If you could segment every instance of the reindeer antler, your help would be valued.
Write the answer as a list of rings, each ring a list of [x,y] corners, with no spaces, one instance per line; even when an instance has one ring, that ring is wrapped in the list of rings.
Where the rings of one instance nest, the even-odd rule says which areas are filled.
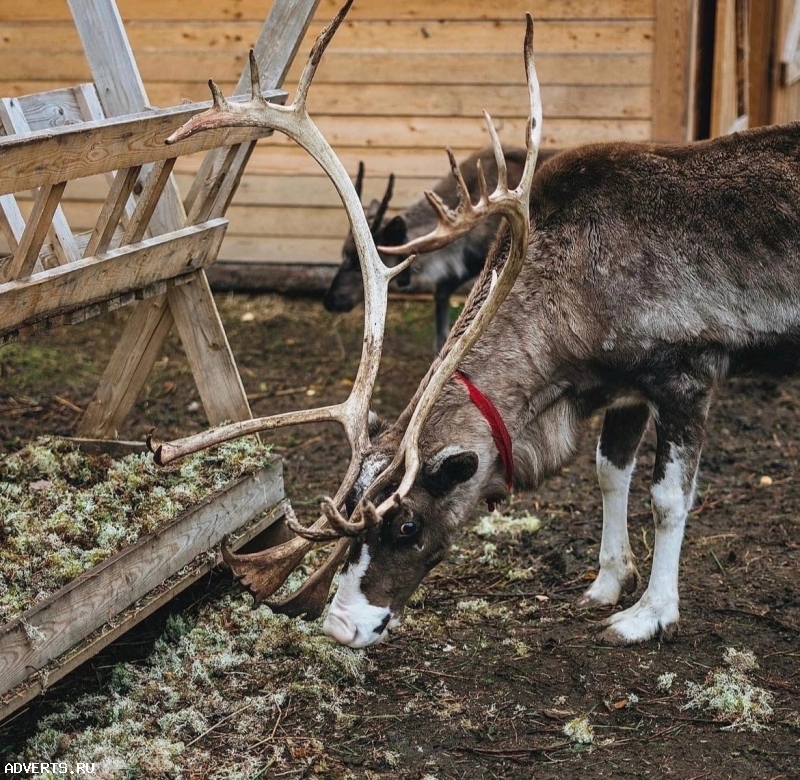
[[[506,164],[497,132],[488,113],[484,113],[497,165],[498,179],[495,191],[489,196],[480,162],[478,172],[480,192],[478,202],[474,204],[451,151],[447,150],[460,195],[460,206],[453,212],[433,191],[425,194],[439,217],[435,230],[402,246],[379,247],[380,251],[397,254],[430,252],[469,232],[482,220],[493,214],[500,214],[508,221],[512,244],[507,255],[497,252],[487,262],[445,344],[441,353],[429,370],[397,424],[406,429],[394,459],[365,492],[364,502],[377,494],[396,478],[402,467],[403,477],[397,490],[376,508],[379,518],[407,495],[420,469],[419,437],[424,424],[444,386],[469,350],[482,334],[511,289],[526,257],[530,230],[529,201],[536,161],[541,140],[542,112],[541,96],[533,58],[533,19],[526,13],[526,32],[524,46],[525,65],[530,105],[530,119],[526,132],[527,157],[521,180],[515,189],[509,189]]]
[[[486,118],[497,162],[499,184],[489,196],[483,174],[479,171],[480,197],[473,205],[452,154],[448,151],[461,194],[461,207],[453,212],[429,194],[440,221],[435,231],[403,247],[387,248],[387,252],[404,254],[411,249],[430,251],[461,236],[490,214],[501,214],[509,221],[512,237],[511,251],[505,260],[497,255],[487,264],[439,358],[435,361],[397,425],[407,425],[399,450],[389,467],[371,484],[349,521],[340,513],[345,498],[358,477],[360,459],[368,445],[368,405],[377,374],[383,339],[389,281],[408,268],[414,256],[389,269],[379,258],[359,198],[342,165],[309,116],[305,107],[307,92],[323,52],[353,2],[349,0],[316,41],[299,82],[296,98],[288,107],[266,103],[261,95],[256,64],[251,51],[251,100],[229,103],[210,81],[214,104],[210,110],[196,116],[167,140],[173,142],[206,129],[230,126],[267,126],[285,133],[313,155],[333,182],[345,206],[360,259],[365,291],[365,331],[361,362],[350,395],[342,404],[237,422],[191,437],[157,446],[154,454],[160,464],[241,436],[306,422],[336,421],[344,428],[352,454],[343,482],[335,496],[322,502],[322,515],[310,528],[302,527],[291,512],[286,523],[299,536],[274,548],[242,556],[223,549],[223,555],[235,574],[259,601],[275,593],[315,541],[340,540],[325,563],[289,599],[269,606],[286,614],[312,619],[322,613],[334,572],[349,545],[349,539],[375,524],[407,494],[420,468],[418,446],[420,430],[446,381],[484,330],[513,285],[526,253],[529,229],[528,201],[541,135],[542,108],[532,54],[533,22],[528,13],[525,41],[525,61],[532,115],[527,131],[528,157],[519,187],[509,191],[505,162],[496,131],[487,113]],[[369,500],[398,475],[401,467],[405,473],[398,489],[376,508]]]
[[[412,259],[390,268],[379,259],[358,194],[342,164],[307,112],[306,105],[307,94],[322,55],[353,2],[348,0],[330,24],[317,38],[300,78],[293,103],[286,106],[269,103],[262,97],[258,69],[254,54],[250,52],[251,96],[246,101],[226,100],[213,80],[209,82],[213,100],[212,108],[193,117],[165,141],[170,144],[209,129],[239,126],[265,126],[278,130],[294,140],[314,157],[332,181],[344,204],[361,262],[365,293],[364,338],[360,365],[348,398],[341,404],[242,421],[155,447],[154,453],[157,463],[166,464],[186,455],[241,436],[301,423],[335,421],[343,427],[351,450],[351,458],[342,484],[334,497],[327,500],[321,516],[308,530],[290,517],[288,525],[306,538],[296,538],[274,548],[247,555],[236,555],[224,549],[224,556],[235,574],[251,591],[258,602],[274,593],[317,540],[332,538],[325,526],[336,528],[336,537],[356,531],[338,512],[358,475],[361,456],[369,444],[368,427],[369,404],[381,357],[389,281],[407,268]],[[300,596],[309,600],[306,609],[292,601],[274,607],[313,618],[320,614],[325,601],[317,596],[324,590],[326,594],[345,547],[340,544]]]

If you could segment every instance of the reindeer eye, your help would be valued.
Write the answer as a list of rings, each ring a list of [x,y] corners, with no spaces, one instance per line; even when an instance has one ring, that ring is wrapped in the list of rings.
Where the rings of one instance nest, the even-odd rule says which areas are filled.
[[[417,534],[419,529],[418,524],[413,521],[409,520],[402,523],[399,528],[399,532],[400,536],[408,538],[413,536]]]

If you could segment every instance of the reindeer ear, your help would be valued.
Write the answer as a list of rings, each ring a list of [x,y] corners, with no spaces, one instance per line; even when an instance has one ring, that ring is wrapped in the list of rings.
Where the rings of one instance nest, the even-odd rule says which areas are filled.
[[[476,452],[453,447],[446,447],[430,461],[424,464],[422,468],[421,479],[423,486],[434,495],[439,496],[444,495],[456,487],[472,478],[478,469],[479,459]]]
[[[381,230],[378,243],[384,246],[395,246],[403,244],[407,242],[407,225],[403,215],[397,215],[390,220]]]
[[[377,214],[381,204],[377,199],[372,199],[369,205],[366,210],[366,217],[368,222],[372,223],[372,222]]]

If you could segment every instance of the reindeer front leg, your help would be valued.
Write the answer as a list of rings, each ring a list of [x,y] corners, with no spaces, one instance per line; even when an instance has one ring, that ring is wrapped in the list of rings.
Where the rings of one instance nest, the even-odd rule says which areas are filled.
[[[611,616],[606,623],[610,626],[601,634],[601,639],[616,644],[626,644],[645,641],[656,636],[669,637],[677,630],[679,618],[679,604],[678,581],[680,553],[687,515],[692,503],[708,404],[708,397],[690,399],[683,408],[677,405],[668,409],[660,409],[657,424],[657,450],[651,492],[651,497],[655,526],[655,538],[651,574],[647,588],[637,603],[630,608]]]
[[[637,451],[650,416],[648,408],[643,404],[629,407],[611,408],[606,412],[596,452],[597,475],[602,494],[603,506],[603,521],[601,545],[599,557],[600,569],[597,577],[580,602],[582,606],[615,605],[622,593],[634,591],[638,586],[640,578],[629,543],[627,520],[628,493]]]

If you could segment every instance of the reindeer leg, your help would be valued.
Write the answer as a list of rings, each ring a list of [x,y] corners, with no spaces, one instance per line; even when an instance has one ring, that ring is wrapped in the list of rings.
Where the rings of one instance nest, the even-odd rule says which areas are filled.
[[[682,403],[659,409],[657,425],[657,451],[651,490],[651,496],[655,525],[655,539],[651,574],[647,588],[638,602],[630,608],[611,616],[607,621],[608,627],[600,638],[614,644],[626,644],[644,641],[657,636],[668,638],[677,630],[679,618],[678,574],[681,547],[687,515],[692,503],[709,399],[706,394],[699,398],[680,399]]]
[[[596,453],[596,462],[598,481],[602,492],[603,506],[603,526],[599,559],[600,569],[597,577],[580,602],[582,606],[615,605],[622,593],[635,591],[641,581],[629,543],[627,523],[627,510],[629,487],[637,450],[650,416],[648,408],[643,404],[629,407],[607,409]]]

